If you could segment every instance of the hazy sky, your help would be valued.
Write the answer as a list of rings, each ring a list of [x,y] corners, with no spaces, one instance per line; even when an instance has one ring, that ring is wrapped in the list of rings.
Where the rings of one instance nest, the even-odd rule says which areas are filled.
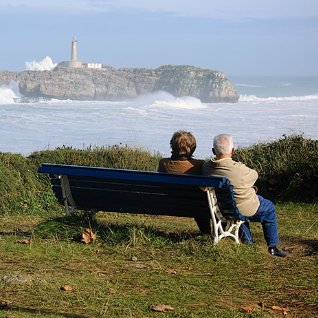
[[[318,75],[318,0],[128,0],[0,0],[0,70],[24,70],[26,61],[39,61],[48,56],[56,63],[70,59],[70,51],[72,36],[78,39],[78,59],[84,62],[98,62],[116,67],[139,67],[154,68],[166,64],[186,64],[223,71],[228,75]]]

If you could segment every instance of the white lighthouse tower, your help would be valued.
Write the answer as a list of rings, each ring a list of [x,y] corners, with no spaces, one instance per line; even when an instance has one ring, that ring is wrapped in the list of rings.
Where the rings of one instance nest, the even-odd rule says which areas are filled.
[[[72,40],[71,53],[71,61],[76,61],[77,59],[77,41],[75,37],[74,36]]]
[[[76,68],[82,68],[83,66],[82,62],[78,61],[77,58],[77,40],[74,36],[72,39],[71,50],[71,59],[68,64],[69,67]]]

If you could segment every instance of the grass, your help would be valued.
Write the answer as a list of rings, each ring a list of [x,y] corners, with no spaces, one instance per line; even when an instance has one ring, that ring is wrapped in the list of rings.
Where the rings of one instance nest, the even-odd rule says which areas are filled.
[[[3,228],[0,241],[1,274],[0,281],[0,295],[3,317],[189,317],[281,317],[283,312],[271,310],[272,306],[288,307],[288,317],[314,317],[317,310],[318,294],[316,288],[316,273],[318,224],[316,222],[317,206],[305,204],[279,204],[278,212],[282,246],[289,255],[286,259],[273,258],[267,253],[260,226],[252,223],[252,230],[256,238],[256,243],[253,247],[235,244],[230,240],[225,240],[218,247],[213,247],[211,237],[199,235],[193,220],[168,217],[159,217],[98,212],[96,222],[87,224],[79,214],[68,219],[58,215],[50,218],[7,216],[2,219]],[[80,242],[79,235],[86,226],[90,226],[97,234],[97,240],[87,245]],[[151,305],[164,304],[173,306],[176,310],[159,313],[151,311]],[[73,290],[67,293],[59,288],[69,284]],[[242,312],[242,307],[251,307],[252,313]],[[28,245],[20,243],[22,239],[32,239]],[[297,222],[291,223],[291,217]]]
[[[118,317],[231,318],[283,317],[285,309],[286,317],[317,317],[318,308],[317,277],[318,224],[317,214],[318,154],[318,141],[305,139],[301,136],[283,136],[279,141],[237,150],[236,157],[259,171],[260,178],[259,191],[277,202],[277,213],[282,247],[289,256],[284,259],[272,257],[268,254],[259,223],[250,225],[257,243],[252,246],[238,245],[229,239],[223,241],[217,246],[213,247],[211,237],[200,235],[193,220],[180,218],[110,213],[98,213],[95,221],[89,223],[80,213],[68,218],[64,218],[62,207],[58,205],[52,192],[47,177],[35,173],[42,162],[62,163],[146,170],[155,170],[161,155],[121,146],[81,150],[65,148],[35,153],[26,158],[18,154],[0,153],[0,212],[1,216],[0,249],[0,317],[15,318],[28,317],[63,318]],[[97,234],[97,239],[90,244],[81,243],[81,234],[87,226]],[[175,309],[155,313],[150,307],[159,304],[171,305]],[[60,290],[65,285],[71,286],[71,291]]]

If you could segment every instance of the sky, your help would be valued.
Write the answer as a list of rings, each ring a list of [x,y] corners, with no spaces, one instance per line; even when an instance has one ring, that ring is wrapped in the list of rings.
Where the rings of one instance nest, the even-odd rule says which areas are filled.
[[[26,69],[26,62],[43,60],[48,55],[55,63],[70,60],[72,38],[76,37],[78,44],[78,60],[85,62],[94,62],[112,66],[116,68],[129,67],[155,68],[168,64],[185,64],[225,72],[227,76],[246,75],[309,75],[318,76],[318,0],[152,0],[0,0],[0,70],[21,71]]]

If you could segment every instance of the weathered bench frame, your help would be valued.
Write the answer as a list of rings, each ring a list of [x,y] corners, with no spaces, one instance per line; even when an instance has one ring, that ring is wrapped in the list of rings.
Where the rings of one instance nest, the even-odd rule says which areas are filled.
[[[223,177],[210,177],[191,175],[180,175],[146,171],[142,171],[56,164],[42,164],[38,171],[40,173],[49,174],[53,190],[59,202],[65,207],[66,215],[70,215],[75,209],[128,213],[179,216],[184,217],[212,219],[214,239],[214,245],[226,237],[231,237],[239,244],[239,227],[245,220],[236,207],[232,187],[227,179]],[[227,222],[226,230],[223,221]]]

